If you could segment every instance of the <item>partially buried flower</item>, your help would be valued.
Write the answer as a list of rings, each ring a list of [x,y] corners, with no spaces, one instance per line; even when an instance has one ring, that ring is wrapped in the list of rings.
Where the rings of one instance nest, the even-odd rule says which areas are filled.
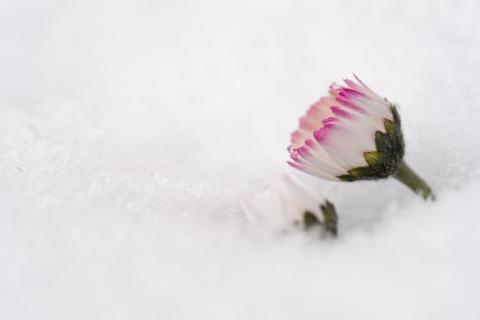
[[[401,127],[400,117],[396,106],[385,98],[380,97],[355,76],[356,81],[346,79],[344,86],[332,84],[327,95],[311,106],[305,115],[299,120],[299,127],[291,136],[291,144],[288,149],[292,160],[288,164],[306,173],[326,179],[343,181],[372,180],[393,176],[426,199],[435,197],[427,184],[409,168],[403,160],[405,148]]]
[[[276,178],[265,187],[247,197],[244,202],[244,208],[250,222],[283,230],[293,226],[303,226],[307,229],[317,225],[322,227],[326,233],[333,235],[337,235],[337,216],[333,204],[327,200],[317,191],[310,188],[305,184],[290,176],[283,175]]]

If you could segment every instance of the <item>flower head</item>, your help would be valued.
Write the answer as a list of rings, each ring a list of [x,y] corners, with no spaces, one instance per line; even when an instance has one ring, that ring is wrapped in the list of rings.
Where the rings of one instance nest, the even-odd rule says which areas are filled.
[[[331,180],[352,181],[356,180],[385,178],[394,173],[397,169],[398,164],[404,156],[404,144],[400,124],[400,119],[394,104],[376,94],[359,79],[355,76],[356,81],[345,79],[345,85],[341,86],[334,83],[330,86],[328,94],[312,105],[305,115],[299,120],[299,127],[291,136],[291,144],[288,148],[292,161],[288,162],[291,166],[312,175]]]
[[[363,180],[373,180],[392,176],[420,195],[425,199],[435,199],[434,194],[428,185],[418,176],[413,172],[403,160],[405,149],[400,119],[396,106],[385,98],[379,96],[355,76],[356,81],[345,79],[345,85],[341,86],[334,83],[330,87],[327,95],[311,106],[305,115],[300,119],[299,127],[291,136],[291,144],[288,148],[292,161],[288,162],[291,166],[309,174],[330,180],[350,181]]]
[[[336,215],[334,206],[319,193],[291,176],[285,175],[281,175],[273,180],[267,186],[246,198],[244,202],[244,208],[250,222],[265,225],[279,229],[284,229],[287,227],[297,225],[303,225],[307,227],[317,224],[324,226],[327,231],[335,235],[336,233]]]

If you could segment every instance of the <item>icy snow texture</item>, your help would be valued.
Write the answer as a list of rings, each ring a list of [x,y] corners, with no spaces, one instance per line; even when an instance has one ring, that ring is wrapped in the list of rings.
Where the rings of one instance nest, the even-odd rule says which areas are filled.
[[[476,1],[272,1],[42,1],[0,1],[0,319],[480,319],[480,209],[480,86],[480,2]],[[241,198],[286,168],[288,137],[309,105],[322,95],[331,81],[350,76],[354,71],[374,90],[401,105],[409,163],[436,189],[439,202],[426,204],[394,180],[337,184],[307,177],[336,205],[341,217],[341,238],[335,242],[325,242],[300,234],[280,235],[248,225],[241,209]]]

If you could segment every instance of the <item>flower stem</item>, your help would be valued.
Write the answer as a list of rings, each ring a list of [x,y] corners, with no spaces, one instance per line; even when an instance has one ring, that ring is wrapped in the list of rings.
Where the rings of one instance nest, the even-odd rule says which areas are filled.
[[[399,164],[397,171],[393,175],[393,177],[400,181],[414,192],[421,196],[424,200],[435,200],[435,196],[431,189],[424,180],[417,175],[403,160]]]

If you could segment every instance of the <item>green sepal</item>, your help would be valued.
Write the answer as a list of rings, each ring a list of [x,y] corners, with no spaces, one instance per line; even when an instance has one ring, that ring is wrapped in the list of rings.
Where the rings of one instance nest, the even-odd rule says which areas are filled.
[[[391,109],[393,117],[394,122],[396,123],[398,127],[401,127],[401,119],[397,109],[395,105],[392,104],[391,107]]]
[[[375,134],[375,142],[377,151],[383,154],[391,154],[393,151],[393,144],[387,133],[384,133],[380,131],[376,131]],[[386,122],[390,120],[385,120],[384,125]]]
[[[385,178],[395,173],[398,167],[399,163],[403,158],[405,152],[403,136],[401,129],[401,122],[400,117],[394,105],[391,105],[393,120],[388,119],[384,119],[384,124],[385,132],[379,131],[375,131],[375,139],[376,151],[369,151],[364,153],[364,159],[368,165],[364,167],[353,168],[347,172],[348,174],[337,176],[342,181],[373,180]]]
[[[385,122],[385,128],[388,135],[392,143],[395,158],[399,161],[403,158],[405,151],[403,135],[401,128],[401,122],[400,117],[396,108],[393,104],[391,108],[394,120],[393,121],[389,121],[388,126]]]
[[[382,154],[381,153],[376,151],[371,151],[373,152],[365,152],[364,154],[364,158],[370,167],[379,165],[380,162],[382,158]]]
[[[323,223],[325,231],[330,234],[334,236],[337,236],[338,230],[337,231],[338,220],[338,216],[336,212],[336,210],[334,206],[330,201],[325,201],[327,202],[319,207],[322,211],[324,218],[324,223]]]
[[[366,179],[368,180],[370,178],[375,179],[377,176],[377,172],[374,167],[370,166],[366,166],[368,167],[360,167],[352,169],[348,171],[349,175],[359,179]]]
[[[319,205],[323,215],[323,222],[320,221],[316,215],[309,211],[305,211],[303,215],[303,225],[306,230],[310,230],[317,227],[321,227],[326,234],[330,235],[337,236],[337,226],[338,218],[335,207],[330,201],[326,201],[324,205]]]
[[[310,229],[313,227],[322,225],[322,224],[318,219],[312,212],[308,211],[306,211],[303,216],[303,222],[304,226],[306,229]]]
[[[358,179],[348,174],[343,175],[337,176],[337,177],[340,181],[349,182],[350,182],[358,180]]]

